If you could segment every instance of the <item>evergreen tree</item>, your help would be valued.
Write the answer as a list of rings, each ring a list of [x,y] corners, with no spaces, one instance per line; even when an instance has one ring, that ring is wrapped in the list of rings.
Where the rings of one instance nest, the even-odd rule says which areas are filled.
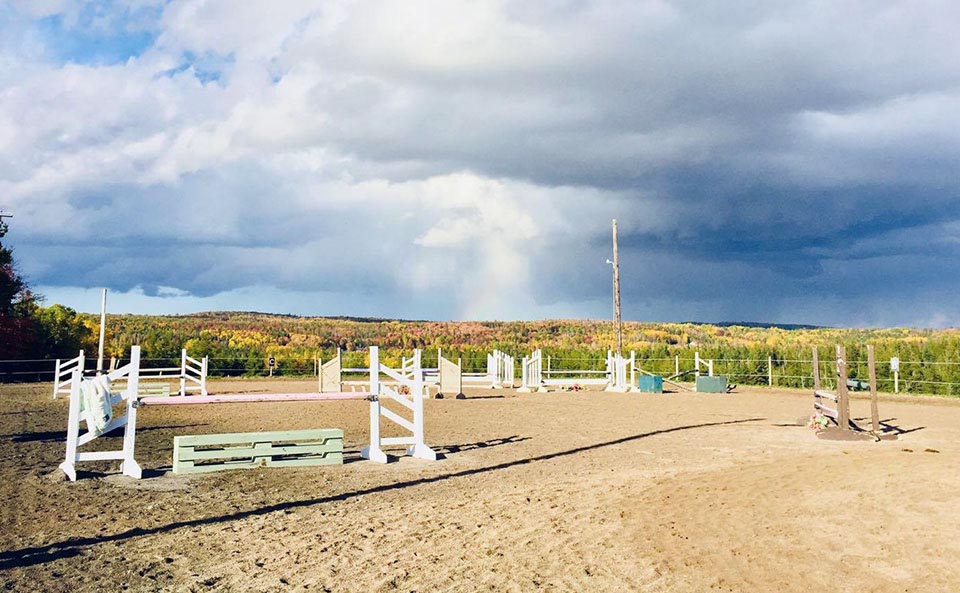
[[[15,304],[19,301],[18,297],[26,290],[26,285],[15,269],[13,261],[13,253],[0,242],[0,315],[13,315]],[[8,226],[0,218],[0,240],[7,234]]]
[[[12,250],[0,243],[0,359],[25,358],[35,351],[38,341],[37,328],[30,314],[35,306],[35,298],[28,290],[25,282],[15,269]],[[0,240],[6,235],[8,227],[0,218]]]

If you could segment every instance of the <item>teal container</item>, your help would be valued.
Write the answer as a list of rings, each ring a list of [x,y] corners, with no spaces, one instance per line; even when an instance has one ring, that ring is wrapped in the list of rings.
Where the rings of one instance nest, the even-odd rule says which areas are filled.
[[[638,377],[638,391],[644,393],[663,393],[663,376],[652,376],[642,375]]]
[[[696,378],[696,392],[701,393],[727,393],[728,381],[726,377],[718,376],[711,377],[707,376],[701,376]]]

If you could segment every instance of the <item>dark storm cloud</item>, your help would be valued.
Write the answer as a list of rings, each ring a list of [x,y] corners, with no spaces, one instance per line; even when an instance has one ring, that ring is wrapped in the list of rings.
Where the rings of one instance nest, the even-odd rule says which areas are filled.
[[[631,318],[777,321],[840,324],[954,324],[960,311],[948,296],[960,283],[951,263],[960,245],[960,115],[959,8],[953,2],[556,2],[517,2],[285,5],[276,11],[238,10],[229,3],[172,2],[149,29],[158,31],[154,45],[126,64],[84,69],[42,62],[0,101],[0,185],[37,222],[21,249],[37,254],[28,263],[34,278],[46,286],[105,284],[120,290],[211,296],[260,285],[291,291],[373,295],[385,311],[393,304],[424,318],[441,312],[464,316],[606,315],[609,292],[609,218],[620,218],[626,311]],[[190,56],[230,56],[230,66],[215,80],[204,80]]]

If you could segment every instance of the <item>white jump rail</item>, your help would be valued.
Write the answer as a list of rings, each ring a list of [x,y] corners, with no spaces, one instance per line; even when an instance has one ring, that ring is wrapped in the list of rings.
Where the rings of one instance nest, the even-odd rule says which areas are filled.
[[[461,400],[465,397],[462,392],[463,383],[462,364],[461,360],[454,361],[444,358],[440,348],[437,352],[438,367],[422,367],[422,351],[416,348],[410,358],[403,357],[398,371],[406,380],[412,381],[418,373],[423,385],[425,395],[429,397],[431,389],[436,390],[437,397],[453,396]],[[341,391],[345,386],[355,390],[368,387],[368,381],[362,380],[342,381],[342,373],[356,374],[367,370],[360,368],[343,368],[340,359],[340,351],[338,350],[336,359],[320,364],[320,391],[326,392]],[[386,385],[397,385],[396,381],[380,381]]]
[[[609,382],[605,390],[612,392],[630,392],[636,387],[636,361],[635,352],[631,351],[629,358],[613,353],[608,353],[608,376]]]
[[[462,383],[480,387],[488,387],[492,389],[511,388],[515,387],[515,358],[499,350],[495,349],[492,353],[488,353],[486,359],[486,372],[480,372],[462,373]]]
[[[713,359],[705,359],[701,358],[698,351],[696,351],[694,359],[694,368],[695,376],[698,377],[701,375],[701,366],[706,370],[708,376],[713,377],[714,375],[714,370]]]
[[[84,369],[85,361],[85,353],[80,349],[78,357],[65,361],[57,359],[55,368],[53,392],[53,399],[57,399],[60,394],[67,395],[71,394],[71,388],[73,380],[73,371],[78,370],[82,373]]]
[[[548,387],[565,387],[573,385],[585,385],[602,386],[606,391],[619,392],[630,392],[636,383],[636,374],[635,353],[631,352],[629,359],[608,350],[605,363],[605,370],[543,370],[543,358],[542,351],[538,349],[533,352],[530,357],[524,357],[521,366],[521,386],[518,391],[526,393],[547,391]],[[593,379],[587,375],[602,375]],[[557,378],[562,375],[573,376],[566,378]]]
[[[414,349],[413,356],[409,358],[403,357],[401,363],[401,374],[412,380],[415,372],[419,372],[428,396],[431,389],[436,389],[438,396],[443,393],[441,386],[441,368],[442,354],[440,349],[438,349],[438,366],[434,367],[426,368],[422,366],[422,349]]]
[[[188,395],[190,391],[198,392],[202,395],[208,395],[206,383],[208,368],[208,357],[204,356],[202,359],[198,360],[189,356],[184,348],[181,353],[180,394],[182,396]]]
[[[382,448],[399,445],[407,445],[406,454],[420,459],[437,460],[436,452],[425,444],[424,397],[422,374],[416,371],[412,380],[404,377],[400,372],[380,364],[378,347],[370,347],[369,392],[255,394],[192,395],[151,397],[138,397],[140,374],[140,347],[133,346],[130,363],[108,374],[108,380],[126,379],[126,387],[122,392],[110,395],[112,405],[124,403],[125,415],[113,418],[100,433],[91,431],[89,425],[86,433],[80,435],[82,375],[79,370],[73,370],[67,428],[66,457],[60,467],[72,482],[76,480],[76,463],[88,461],[121,460],[121,474],[140,479],[143,473],[135,458],[136,421],[138,408],[153,405],[186,405],[228,403],[318,401],[364,399],[369,401],[370,423],[369,444],[361,449],[361,457],[385,464],[389,459]],[[120,427],[124,428],[123,448],[118,451],[81,452],[78,448]],[[404,436],[384,438],[381,434],[381,421],[382,417],[398,425],[410,434]],[[395,381],[397,389],[380,381],[381,373]],[[388,403],[397,404],[391,409]]]
[[[209,358],[206,356],[201,359],[190,357],[186,349],[181,349],[181,364],[177,367],[140,367],[139,372],[140,378],[146,380],[163,379],[167,380],[174,379],[179,379],[179,389],[178,394],[181,396],[193,394],[208,395],[207,386],[207,381]],[[125,380],[121,377],[120,381]]]
[[[546,387],[543,380],[542,357],[542,351],[538,349],[533,351],[529,357],[524,357],[521,362],[521,387],[516,391],[524,393],[543,392],[547,391]]]

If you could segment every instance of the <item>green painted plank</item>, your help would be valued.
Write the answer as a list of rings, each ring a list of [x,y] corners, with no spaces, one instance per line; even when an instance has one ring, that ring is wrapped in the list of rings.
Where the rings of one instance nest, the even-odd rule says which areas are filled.
[[[343,465],[343,457],[342,453],[333,453],[320,457],[308,457],[292,459],[269,459],[266,463],[266,467],[303,467],[314,466],[339,465]]]
[[[174,438],[173,473],[204,473],[236,469],[249,469],[261,467],[299,467],[343,464],[343,431],[339,429],[314,429],[308,430],[178,436]]]
[[[338,465],[342,465],[343,461],[342,452],[328,456],[316,457],[305,457],[289,459],[279,459],[261,458],[241,460],[234,460],[217,463],[210,463],[196,464],[192,461],[183,461],[174,466],[174,473],[182,474],[197,473],[207,473],[240,469],[256,469],[262,467],[304,467]]]
[[[726,393],[728,384],[727,377],[717,376],[712,377],[706,376],[701,376],[696,378],[696,392],[701,393]]]
[[[157,395],[170,396],[171,388],[168,383],[140,383],[138,386],[138,395]]]
[[[235,469],[254,469],[262,466],[262,460],[238,460],[212,464],[195,465],[193,461],[186,461],[174,464],[173,473],[205,473]]]
[[[653,376],[644,376],[642,375],[637,378],[638,387],[638,391],[644,393],[663,393],[663,377],[655,375]]]
[[[339,429],[309,429],[302,430],[243,433],[230,433],[199,435],[183,435],[174,437],[175,446],[192,446],[238,444],[248,444],[258,442],[272,442],[317,441],[329,438],[343,438],[343,431]]]
[[[322,454],[326,453],[343,452],[343,442],[339,439],[329,439],[323,444],[286,445],[276,446],[268,443],[261,447],[230,447],[203,449],[196,449],[192,447],[177,447],[178,457],[182,460],[199,460],[242,457],[289,455]]]

